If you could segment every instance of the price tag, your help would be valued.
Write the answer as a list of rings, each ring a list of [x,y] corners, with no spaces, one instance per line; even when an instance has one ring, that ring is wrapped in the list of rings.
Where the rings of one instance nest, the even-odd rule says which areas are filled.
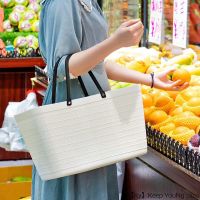
[[[164,39],[164,22],[163,5],[163,0],[151,0],[150,14],[150,18],[149,41],[150,42],[154,43],[159,44],[163,43]]]
[[[174,6],[173,23],[173,45],[183,48],[186,48],[188,43],[188,2],[189,4],[188,0],[174,0]]]

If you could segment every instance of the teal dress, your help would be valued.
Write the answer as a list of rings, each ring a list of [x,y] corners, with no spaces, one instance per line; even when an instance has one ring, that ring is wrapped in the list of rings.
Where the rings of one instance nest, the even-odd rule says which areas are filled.
[[[53,72],[53,68],[58,58],[62,57],[58,70],[57,95],[56,102],[61,102],[66,100],[66,86],[64,80],[65,73],[64,62],[66,56],[89,48],[102,41],[107,38],[107,25],[100,8],[95,0],[43,0],[40,23],[40,31],[39,35],[40,49],[43,57],[46,61],[47,65],[48,76],[52,81]],[[32,200],[118,200],[118,195],[117,174],[116,165],[113,165],[83,173],[51,180],[47,181],[43,181],[40,177],[35,166],[33,166],[32,183]],[[102,63],[100,63],[94,67],[93,72],[99,82],[104,90],[110,90],[106,73]],[[72,98],[75,99],[84,97],[79,83],[76,78],[71,81]],[[94,84],[86,73],[82,78],[90,95],[99,93]],[[51,98],[52,82],[50,81],[44,100],[43,104],[51,104]]]

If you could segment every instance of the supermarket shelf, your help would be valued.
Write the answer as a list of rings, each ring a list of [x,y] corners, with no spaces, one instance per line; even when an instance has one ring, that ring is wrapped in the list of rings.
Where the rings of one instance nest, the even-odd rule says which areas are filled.
[[[199,191],[200,185],[200,177],[197,176],[192,173],[188,170],[184,168],[165,156],[155,150],[150,147],[148,147],[148,154],[145,155],[140,157],[139,160],[140,160],[144,163],[145,163],[152,168],[153,168],[161,174],[174,182],[184,188],[191,192],[193,195],[199,198],[200,196],[200,189]]]
[[[45,67],[45,64],[42,58],[40,57],[32,57],[30,58],[0,58],[0,69],[11,69],[16,68],[14,69],[18,68],[16,69],[25,68],[30,68],[36,66],[34,65],[41,67]]]

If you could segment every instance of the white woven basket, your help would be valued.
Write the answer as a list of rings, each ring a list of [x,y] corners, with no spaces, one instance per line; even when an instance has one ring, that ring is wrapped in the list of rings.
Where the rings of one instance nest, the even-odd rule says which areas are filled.
[[[106,98],[102,99],[99,94],[79,99],[73,100],[72,105],[67,107],[65,102],[43,106],[23,113],[16,116],[17,123],[27,145],[37,169],[42,179],[47,180],[84,172],[136,157],[146,153],[147,147],[146,135],[142,99],[139,85],[134,85],[132,87],[106,92]]]

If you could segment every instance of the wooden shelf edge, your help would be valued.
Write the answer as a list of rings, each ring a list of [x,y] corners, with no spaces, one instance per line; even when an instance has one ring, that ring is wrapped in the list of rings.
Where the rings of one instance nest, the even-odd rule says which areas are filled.
[[[189,191],[195,196],[200,197],[200,189],[199,191],[200,185],[200,177],[197,176],[193,174],[184,168],[160,153],[150,147],[148,147],[148,153],[145,155],[137,158],[153,168],[154,169],[165,176],[166,177],[185,188]]]
[[[0,69],[4,69],[19,68],[30,68],[35,66],[36,65],[40,67],[45,67],[45,64],[42,58],[43,57],[32,57],[30,58],[0,58]]]

